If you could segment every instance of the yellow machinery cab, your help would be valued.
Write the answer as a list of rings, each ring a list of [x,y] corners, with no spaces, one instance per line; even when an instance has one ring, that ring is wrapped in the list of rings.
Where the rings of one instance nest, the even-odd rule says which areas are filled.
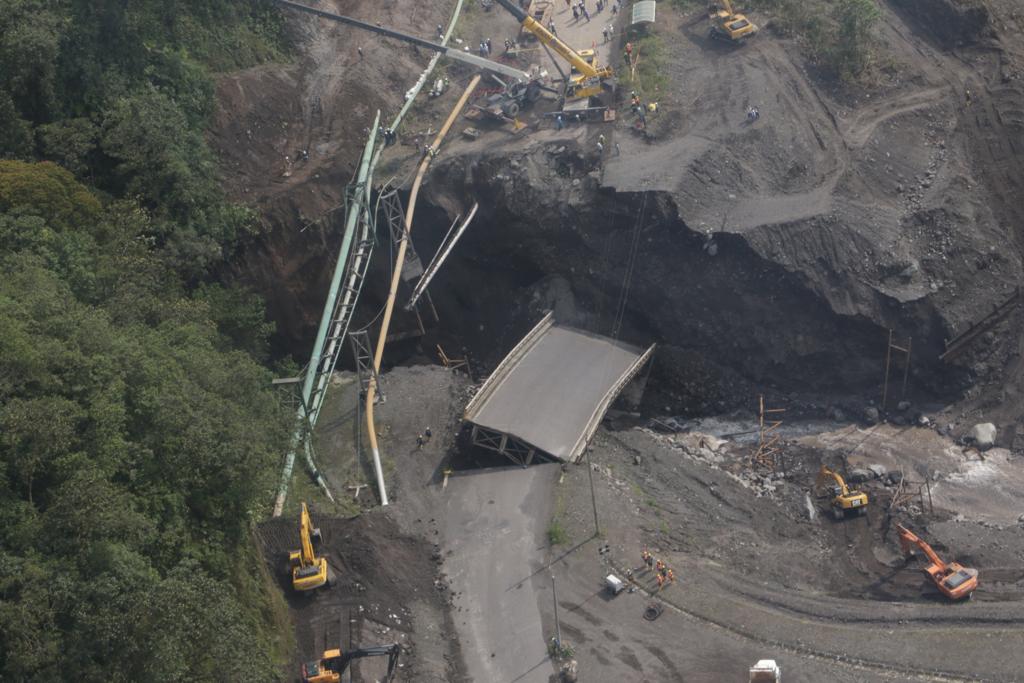
[[[721,5],[713,4],[709,9],[709,17],[711,25],[709,31],[709,35],[712,39],[721,40],[733,43],[741,43],[758,32],[758,27],[744,15],[733,12],[730,0],[721,0]]]
[[[329,580],[328,566],[326,557],[316,555],[314,547],[314,540],[318,542],[322,539],[319,529],[313,528],[309,512],[306,503],[302,503],[302,507],[300,523],[300,535],[301,549],[289,553],[289,563],[291,570],[293,589],[302,592],[314,590],[328,584]]]
[[[818,477],[818,485],[825,484],[827,493],[831,499],[830,503],[833,515],[837,520],[842,519],[848,514],[865,515],[868,504],[868,496],[860,491],[850,489],[841,475],[822,464]]]
[[[604,87],[602,78],[597,76],[587,76],[581,73],[575,66],[571,66],[570,73],[570,83],[567,94],[570,99],[581,99],[601,95]],[[577,51],[580,57],[596,70],[598,70],[597,57],[594,50],[590,49]]]

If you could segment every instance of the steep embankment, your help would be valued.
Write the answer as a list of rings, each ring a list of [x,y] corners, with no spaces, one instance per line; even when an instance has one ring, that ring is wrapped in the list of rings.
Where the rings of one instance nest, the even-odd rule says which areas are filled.
[[[430,52],[289,10],[286,16],[299,54],[294,63],[264,65],[224,75],[217,84],[217,108],[210,137],[220,156],[231,197],[259,208],[262,233],[233,258],[231,274],[258,291],[266,300],[270,318],[277,322],[276,351],[281,355],[308,348],[318,322],[342,228],[344,195],[377,110],[393,115],[403,103],[403,95],[419,76]],[[418,3],[405,0],[326,1],[317,7],[416,35],[450,18],[454,2]]]
[[[718,233],[712,238],[689,227],[672,195],[663,191],[615,193],[599,188],[594,155],[583,154],[575,146],[558,142],[535,146],[529,153],[458,158],[442,165],[432,180],[433,201],[456,210],[466,196],[480,202],[482,213],[439,278],[435,298],[446,324],[456,325],[482,359],[493,362],[542,308],[553,307],[566,322],[609,332],[614,325],[619,298],[627,284],[629,301],[622,326],[623,337],[663,343],[670,357],[682,349],[749,379],[792,390],[855,391],[877,384],[886,326],[929,330],[921,345],[934,351],[941,340],[941,317],[928,299],[901,304],[876,292],[843,309],[833,305],[821,290],[834,288],[843,275],[829,272],[829,280],[762,253],[752,234]],[[790,253],[856,248],[824,233],[810,231],[790,236]],[[424,244],[448,225],[447,215],[433,225],[421,224]],[[671,360],[655,372],[673,370]],[[713,404],[687,408],[722,408]],[[635,238],[635,258],[629,255]]]
[[[481,202],[482,213],[438,281],[448,294],[437,298],[447,325],[455,325],[480,355],[491,362],[544,306],[554,306],[568,321],[611,331],[624,282],[630,286],[623,334],[687,351],[672,356],[729,369],[721,381],[734,385],[735,375],[788,390],[869,393],[880,383],[889,328],[900,340],[913,337],[913,387],[953,399],[969,381],[994,381],[1016,342],[999,331],[953,367],[938,361],[946,340],[1010,294],[1023,273],[1015,222],[1021,159],[1012,142],[1022,123],[1012,114],[1021,101],[1009,55],[991,44],[951,54],[909,19],[885,9],[878,36],[880,48],[893,62],[872,89],[837,89],[811,76],[794,45],[768,36],[740,51],[710,50],[687,21],[676,28],[690,39],[673,44],[665,61],[679,89],[664,117],[643,132],[616,127],[605,158],[598,160],[594,130],[539,131],[529,143],[501,141],[487,152],[468,144],[453,145],[431,180],[432,201],[442,209],[433,230],[421,222],[417,238],[427,248],[472,199]],[[749,104],[759,105],[762,118],[750,125],[742,116]],[[635,234],[638,240],[633,267],[629,255]]]

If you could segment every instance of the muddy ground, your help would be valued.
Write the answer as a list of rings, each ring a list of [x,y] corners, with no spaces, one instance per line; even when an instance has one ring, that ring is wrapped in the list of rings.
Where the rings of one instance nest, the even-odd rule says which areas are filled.
[[[877,391],[889,328],[899,341],[913,340],[912,386],[926,396],[954,399],[969,385],[988,385],[995,394],[1007,380],[998,368],[1016,363],[1019,320],[1016,316],[950,366],[937,360],[945,341],[1013,292],[1022,275],[1016,228],[1018,169],[1004,174],[989,162],[998,155],[1001,169],[1019,162],[1020,117],[1014,114],[1024,97],[1011,57],[987,44],[969,55],[949,52],[913,23],[885,7],[879,37],[893,64],[871,91],[836,90],[810,74],[797,46],[770,35],[738,52],[708,44],[694,16],[668,14],[658,30],[666,37],[672,81],[646,134],[637,134],[627,111],[615,127],[572,127],[559,133],[544,127],[522,140],[495,135],[487,143],[452,141],[432,177],[429,196],[445,215],[419,225],[428,248],[472,196],[482,201],[483,213],[436,284],[442,316],[454,322],[472,350],[493,355],[493,338],[515,337],[540,307],[555,307],[577,324],[610,331],[618,296],[629,279],[629,304],[622,334],[640,341],[655,340],[677,352],[694,352],[728,384],[734,370],[753,382],[797,390]],[[600,131],[610,136],[609,149],[598,159],[595,138]],[[761,120],[748,126],[742,114],[752,104],[760,107]],[[632,272],[628,253],[635,233],[638,246]],[[698,414],[709,405],[676,405]],[[964,92],[975,82],[969,105]]]
[[[571,470],[558,493],[558,521],[569,529],[566,556],[553,547],[560,578],[589,586],[596,595],[603,573],[634,571],[637,584],[646,592],[657,588],[639,558],[645,546],[675,570],[678,580],[657,595],[670,606],[667,642],[685,643],[688,630],[723,631],[739,639],[732,652],[720,644],[716,649],[666,648],[661,659],[652,650],[653,638],[627,633],[609,654],[608,633],[624,619],[636,619],[648,601],[629,595],[621,602],[567,600],[559,604],[588,680],[675,680],[740,680],[750,657],[737,655],[745,649],[771,653],[782,665],[787,680],[929,680],[932,674],[953,679],[1016,680],[1019,666],[1005,655],[1020,646],[1020,601],[1024,592],[1020,568],[1022,532],[1017,525],[995,525],[971,516],[974,511],[960,505],[956,522],[945,509],[932,514],[910,514],[905,507],[887,513],[891,490],[876,481],[862,486],[871,499],[868,517],[834,521],[812,489],[819,461],[834,453],[788,444],[788,476],[755,474],[749,470],[750,446],[704,439],[717,447],[713,451],[695,434],[670,436],[636,428],[598,434],[590,454],[602,537],[593,540],[594,523],[587,467]],[[983,587],[971,604],[950,606],[938,596],[914,562],[905,563],[890,528],[892,520],[904,523],[931,539],[940,554],[981,568]],[[608,542],[612,552],[600,556],[597,547]],[[812,437],[825,440],[842,429]],[[826,660],[827,677],[818,668]]]
[[[1024,24],[1013,0],[882,2],[874,68],[865,84],[841,85],[818,73],[791,39],[768,29],[740,51],[707,42],[702,16],[658,7],[667,82],[645,132],[620,102],[617,122],[556,130],[540,115],[555,104],[544,101],[519,133],[487,125],[480,140],[464,139],[457,124],[427,178],[412,241],[428,259],[455,218],[479,200],[476,220],[430,288],[439,318],[420,336],[387,347],[387,372],[377,421],[392,506],[348,521],[331,518],[341,509],[375,506],[371,488],[337,510],[323,506],[332,560],[352,582],[310,603],[292,602],[302,660],[337,636],[324,634],[341,612],[362,606],[357,645],[396,636],[411,644],[403,680],[548,680],[559,664],[534,655],[555,630],[548,574],[556,577],[563,638],[574,647],[583,680],[739,680],[758,657],[778,658],[789,681],[1019,680],[1024,553],[1019,501],[1024,431],[1021,313],[1016,310],[948,364],[939,359],[947,341],[1007,298],[1021,282],[1024,172]],[[234,275],[267,295],[281,350],[305,359],[340,233],[339,219],[316,220],[338,205],[373,108],[396,108],[428,56],[298,18],[299,61],[224,77],[213,139],[225,160],[231,194],[260,208],[268,230],[240,254]],[[551,308],[561,321],[658,348],[639,416],[626,414],[598,431],[587,466],[569,467],[548,501],[534,501],[524,489],[474,499],[473,468],[504,465],[499,458],[465,448],[459,417],[475,382],[437,367],[436,343],[469,359],[477,381]],[[339,374],[316,436],[319,462],[336,493],[371,480],[360,447],[356,384]],[[947,605],[899,554],[892,523],[906,524],[932,541],[940,555],[980,568],[981,587],[970,604]],[[419,142],[450,107],[468,73],[449,65],[451,92],[417,107],[380,169],[401,178],[419,157]],[[821,462],[850,472],[880,470],[860,483],[871,499],[868,516],[836,522],[829,517],[813,481]],[[454,3],[335,1],[323,6],[427,36]],[[778,471],[758,470],[749,464],[757,395],[788,411]],[[498,586],[481,574],[476,533],[486,544],[512,533],[525,550],[501,561],[511,575],[532,577],[515,609],[503,610],[520,585]],[[888,331],[899,341],[913,340],[908,394],[892,389],[880,406]],[[514,33],[514,21],[474,5],[455,35],[472,45]],[[557,2],[558,33],[617,61],[619,42],[601,43],[603,19],[575,23]],[[364,293],[360,321],[373,321],[384,299],[388,252],[381,248]],[[674,568],[679,580],[657,596],[638,559],[645,544]],[[293,542],[294,523],[273,522],[262,530],[269,565]],[[980,420],[998,425],[997,447],[980,455],[958,438]],[[633,570],[638,590],[610,599],[601,592],[601,577]],[[502,627],[529,640],[523,656],[496,649]],[[641,618],[652,599],[666,606],[657,622]],[[676,418],[685,429],[670,434],[651,419]],[[602,535],[594,535],[591,475]],[[455,466],[460,485],[446,488],[444,471]],[[429,425],[436,436],[420,449],[415,439]],[[762,113],[753,125],[743,115],[750,104]],[[563,528],[552,547],[549,520]],[[527,51],[522,66],[548,57]],[[450,569],[467,587],[448,586]],[[878,407],[888,424],[870,424]]]
[[[415,82],[432,53],[284,9],[296,48],[293,63],[263,65],[223,76],[217,84],[217,107],[209,138],[220,159],[226,188],[231,198],[258,208],[261,234],[233,256],[231,272],[223,274],[251,286],[266,299],[270,318],[277,323],[276,350],[284,356],[312,342],[344,223],[344,188],[353,176],[376,111],[380,108],[383,120],[390,121],[402,105],[404,94]],[[449,21],[454,0],[424,3],[402,0],[327,0],[313,4],[318,8],[412,33]]]
[[[440,565],[440,555],[424,529],[414,536],[403,533],[391,518],[379,513],[368,513],[356,518],[337,518],[313,508],[311,514],[325,541],[319,554],[326,556],[336,584],[307,594],[296,594],[291,588],[287,552],[298,549],[298,517],[285,516],[261,524],[257,534],[270,571],[287,598],[295,629],[297,649],[284,679],[297,681],[302,663],[319,659],[325,649],[340,648],[347,650],[397,643],[403,647],[399,659],[400,680],[446,681],[458,679],[461,662],[458,644],[449,615],[449,599]],[[353,681],[377,681],[386,670],[387,657],[359,659],[353,666]]]
[[[507,660],[511,647],[538,648],[555,632],[549,575],[556,576],[562,637],[574,650],[583,680],[737,680],[758,657],[775,657],[793,681],[967,680],[1015,681],[1017,663],[1001,655],[1022,645],[1020,607],[1024,592],[1024,530],[1010,516],[1012,491],[1020,470],[1008,451],[994,448],[981,457],[932,429],[800,419],[784,425],[779,473],[751,468],[755,420],[751,411],[679,424],[685,431],[671,434],[657,423],[615,428],[609,422],[597,433],[587,463],[564,470],[547,502],[518,503],[539,485],[482,453],[469,458],[460,447],[458,417],[468,398],[466,379],[440,367],[415,366],[384,374],[388,400],[377,409],[392,505],[349,524],[375,519],[376,531],[344,546],[370,546],[386,577],[394,570],[421,590],[430,585],[405,573],[429,571],[447,586],[439,601],[421,601],[384,578],[387,610],[400,615],[404,637],[414,644],[411,667],[424,657],[453,666],[444,673],[424,667],[407,680],[434,680],[426,672],[453,680],[548,680],[559,664],[533,655]],[[970,604],[949,605],[934,592],[915,561],[905,562],[891,530],[894,521],[909,526],[931,541],[941,556],[980,568],[981,587]],[[851,471],[881,470],[857,485],[870,496],[868,516],[834,521],[814,480],[822,462]],[[354,417],[341,407],[322,430],[318,449],[324,471],[357,478],[360,467],[352,450],[330,436],[349,433]],[[640,565],[639,552],[646,545],[675,570],[678,582],[654,597],[655,583]],[[892,505],[897,489],[889,473],[901,473],[910,483],[930,476],[932,505],[918,493]],[[610,599],[601,589],[604,574],[634,572],[638,591]],[[500,553],[529,538],[542,555],[535,565],[522,553],[499,561]],[[643,620],[643,610],[656,599],[666,610],[656,623]],[[589,477],[593,475],[601,534],[596,537]],[[415,439],[428,425],[437,435],[421,449]],[[343,390],[332,395],[330,410],[350,399]],[[440,658],[423,643],[424,638],[450,655]],[[524,577],[531,587],[530,604],[522,604]],[[563,535],[552,546],[549,530],[558,525]],[[429,626],[438,617],[447,627],[435,633]],[[514,633],[529,640],[501,644]],[[338,598],[346,608],[352,600],[343,590]],[[300,641],[318,647],[299,627]],[[367,566],[346,570],[365,578]],[[443,471],[457,466],[446,486]],[[295,531],[284,525],[286,546]],[[297,612],[297,625],[309,614]]]

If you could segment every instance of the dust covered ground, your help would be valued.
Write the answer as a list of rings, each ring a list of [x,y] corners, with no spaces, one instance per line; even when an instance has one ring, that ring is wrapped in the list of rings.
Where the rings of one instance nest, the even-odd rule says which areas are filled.
[[[286,680],[298,680],[302,663],[319,659],[325,649],[340,648],[347,650],[397,643],[403,646],[399,661],[400,680],[446,681],[457,679],[460,664],[457,639],[452,636],[447,593],[443,589],[438,556],[429,540],[401,533],[392,519],[378,512],[347,519],[324,514],[314,507],[311,512],[315,526],[319,527],[325,543],[317,552],[327,557],[329,568],[335,577],[335,585],[316,590],[311,594],[298,594],[292,591],[287,552],[298,549],[298,515],[273,519],[260,525],[257,534],[269,570],[287,599],[295,629],[297,649]],[[359,659],[353,666],[353,681],[377,681],[386,670],[387,657]]]
[[[345,187],[354,174],[376,111],[380,108],[383,121],[390,121],[404,102],[404,93],[414,84],[433,53],[290,10],[283,9],[296,49],[293,63],[264,65],[223,75],[216,86],[217,107],[208,138],[217,153],[229,197],[257,209],[260,222],[258,238],[249,241],[233,256],[231,272],[224,274],[256,289],[267,301],[270,316],[277,324],[276,344],[282,354],[312,342],[341,234]],[[307,5],[416,34],[450,20],[454,0],[424,3],[401,0],[328,0]]]
[[[741,680],[757,658],[776,658],[789,681],[1020,680],[1024,546],[1019,499],[1024,432],[1021,314],[1015,310],[950,365],[939,360],[945,341],[1006,299],[1021,281],[1024,172],[1024,27],[1017,2],[884,2],[876,34],[880,65],[867,84],[841,87],[814,71],[795,42],[768,29],[740,51],[708,42],[702,12],[680,13],[661,3],[656,33],[664,40],[667,84],[645,131],[620,103],[616,123],[553,129],[540,106],[519,134],[491,125],[477,141],[450,135],[427,180],[414,238],[419,251],[430,255],[454,219],[475,200],[482,206],[474,224],[431,286],[441,323],[423,339],[389,347],[388,357],[422,364],[387,371],[377,424],[392,506],[345,521],[333,509],[317,515],[342,583],[311,602],[292,601],[302,660],[347,634],[329,632],[348,609],[358,612],[355,644],[407,643],[403,680],[548,680],[558,665],[540,654],[554,631],[552,579],[557,582],[560,625],[586,681]],[[428,56],[301,19],[301,61],[225,77],[219,89],[222,106],[213,136],[231,172],[230,191],[260,208],[272,226],[239,259],[238,274],[268,295],[285,347],[307,339],[317,317],[340,230],[331,221],[300,229],[339,201],[372,107],[397,105]],[[434,341],[466,350],[477,372],[492,368],[547,308],[568,323],[660,347],[641,418],[598,431],[587,466],[571,467],[555,482],[546,470],[501,482],[499,470],[459,473],[445,486],[445,469],[504,464],[464,448],[459,420],[473,382],[435,366]],[[317,454],[332,488],[344,496],[371,479],[360,442],[356,384],[339,375],[319,426]],[[953,606],[938,598],[916,564],[901,558],[892,524],[905,524],[930,541],[941,556],[981,570],[975,600]],[[887,330],[913,340],[910,412],[882,406],[888,424],[870,425],[859,419],[879,399]],[[451,4],[331,2],[327,7],[423,35],[445,21]],[[751,468],[752,402],[759,392],[788,409],[779,471]],[[454,88],[417,109],[381,168],[400,177],[419,156],[419,141],[454,101],[465,72],[449,67]],[[834,521],[813,483],[822,462],[853,475],[872,500],[867,517]],[[592,42],[615,64],[621,44],[600,42],[607,17],[578,23],[556,2],[557,31],[579,47]],[[514,21],[476,6],[458,33],[469,45],[514,33]],[[261,532],[268,562],[280,577],[279,558],[295,541],[294,521],[268,523]],[[659,594],[639,560],[645,544],[673,567],[679,580]],[[997,447],[979,455],[957,439],[979,420],[997,423]],[[372,270],[362,314],[370,321],[382,300],[387,265]],[[603,575],[633,571],[638,589],[612,599],[600,590]],[[654,429],[650,416],[683,416],[677,433]],[[341,508],[374,507],[371,489]],[[656,622],[641,616],[652,600],[666,608]],[[415,440],[429,425],[435,436],[421,449]],[[602,534],[595,537],[591,476]],[[522,651],[497,646],[506,631]],[[924,405],[934,428],[915,426]],[[746,123],[747,106],[759,106],[761,119]],[[547,58],[527,51],[520,66]],[[504,571],[486,572],[487,557]]]
[[[947,509],[921,515],[917,502],[888,511],[892,490],[877,480],[863,485],[871,500],[867,517],[834,521],[813,488],[819,461],[829,461],[852,427],[837,425],[829,431],[786,443],[787,475],[754,472],[749,464],[752,447],[694,433],[667,435],[643,428],[599,433],[590,455],[602,537],[596,539],[587,467],[573,468],[559,487],[557,520],[569,530],[566,545],[552,550],[555,572],[571,588],[559,590],[562,625],[580,660],[581,680],[741,680],[746,667],[761,656],[778,659],[787,680],[1017,680],[1020,667],[1012,653],[1021,647],[1022,550],[1024,533],[1016,524],[996,525],[984,519],[984,508],[959,505],[955,519]],[[950,605],[937,595],[915,562],[904,563],[890,525],[898,520],[934,542],[939,555],[980,568],[982,586],[971,603]],[[674,569],[678,579],[656,595],[667,607],[653,629],[640,616],[657,586],[639,558],[644,546]],[[631,569],[640,591],[610,600],[600,594],[602,576],[612,571],[623,577]],[[942,487],[955,485],[957,473],[945,470],[931,493],[937,500]],[[722,642],[696,647],[686,647],[694,631],[698,642],[718,633]],[[602,543],[609,543],[610,553],[597,553]]]

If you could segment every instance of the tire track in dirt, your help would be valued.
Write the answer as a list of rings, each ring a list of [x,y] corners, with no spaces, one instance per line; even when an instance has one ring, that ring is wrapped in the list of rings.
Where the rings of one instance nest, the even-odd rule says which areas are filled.
[[[1021,142],[1021,114],[1024,110],[1024,93],[1017,87],[1004,84],[1003,74],[1012,68],[1003,49],[995,45],[964,46],[937,53],[923,38],[911,35],[900,25],[913,20],[902,21],[898,13],[891,10],[883,14],[885,26],[907,46],[922,57],[917,65],[935,82],[944,82],[953,94],[945,100],[952,103],[958,120],[957,133],[966,139],[973,159],[975,173],[993,200],[991,204],[997,216],[1017,226],[1010,230],[1019,250],[1024,243],[1024,202],[1020,201],[1024,187],[1024,146]]]
[[[638,589],[663,602],[670,608],[691,618],[744,639],[773,649],[828,662],[855,670],[869,671],[875,674],[897,677],[902,681],[908,676],[934,681],[962,682],[979,680],[973,676],[937,668],[926,668],[856,656],[834,649],[817,646],[812,642],[801,640],[784,640],[779,637],[757,632],[746,624],[728,620],[719,615],[727,612],[724,602],[738,603],[733,596],[742,593],[733,587],[726,592],[717,593],[711,602],[716,606],[713,611],[699,610],[638,585]],[[834,617],[827,619],[790,616],[790,620],[803,626],[802,633],[820,635],[821,628],[837,621]],[[1020,634],[1020,627],[981,631],[978,635]],[[879,625],[893,625],[892,621],[886,622],[880,621],[871,628],[862,629],[865,634],[877,633]],[[964,629],[959,627],[944,630],[951,635],[961,637]],[[762,610],[766,604],[762,599],[748,603]],[[626,570],[621,567],[614,567],[623,574]],[[780,617],[784,611],[773,608]],[[842,627],[849,629],[850,625],[842,621]],[[1024,619],[1017,619],[1016,623],[1023,623]]]
[[[941,86],[910,92],[906,95],[886,99],[865,110],[859,110],[852,120],[845,122],[840,126],[842,135],[847,144],[857,148],[865,145],[878,126],[894,117],[945,102],[949,94],[948,87]]]

